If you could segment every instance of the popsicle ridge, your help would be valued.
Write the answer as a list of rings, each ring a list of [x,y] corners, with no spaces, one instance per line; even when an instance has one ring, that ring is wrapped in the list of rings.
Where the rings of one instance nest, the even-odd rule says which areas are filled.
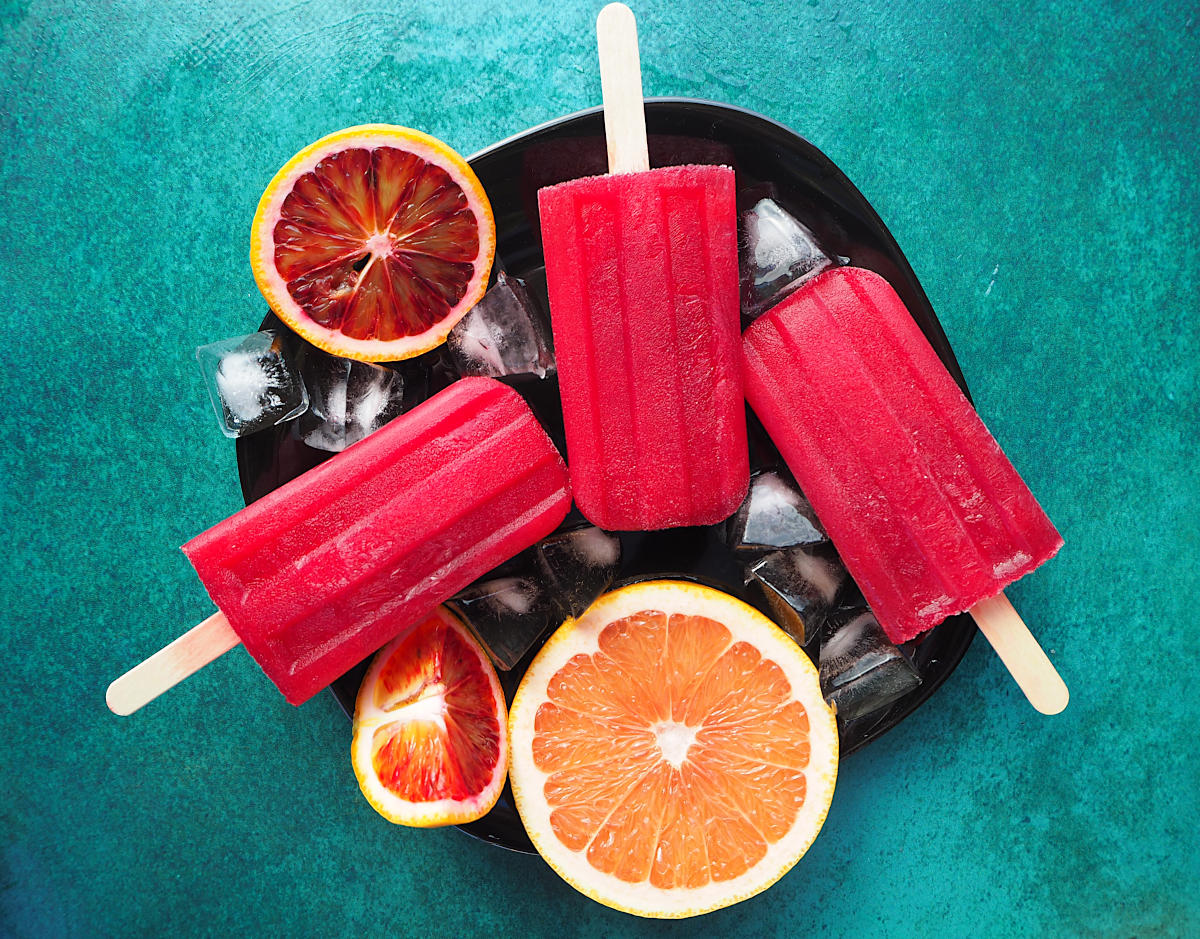
[[[582,501],[591,504],[599,517],[608,518],[614,514],[613,503],[624,503],[634,498],[632,482],[637,473],[624,473],[615,478],[609,470],[612,451],[620,452],[626,457],[626,466],[635,466],[640,457],[630,428],[610,419],[614,409],[631,410],[631,389],[628,381],[630,356],[626,346],[624,324],[607,318],[595,307],[596,290],[589,290],[584,265],[570,265],[568,290],[579,298],[592,342],[573,344],[556,343],[560,382],[576,387],[585,397],[586,411],[576,423],[568,439],[568,459],[573,450],[598,455],[604,475],[602,483],[584,492]],[[618,292],[621,276],[616,266],[618,235],[615,231],[613,199],[570,199],[574,226],[570,231],[571,250],[581,256],[588,250],[613,261],[590,272],[598,284]],[[601,354],[613,356],[614,349],[626,368],[603,374],[599,361]],[[573,382],[571,376],[581,371],[588,377],[585,382]],[[582,496],[575,490],[576,503]]]
[[[681,358],[677,365],[663,376],[663,385],[671,390],[664,401],[656,401],[649,386],[643,390],[648,400],[638,409],[639,423],[646,422],[650,446],[659,451],[656,460],[671,459],[670,454],[696,453],[686,411],[688,389],[684,374],[688,362]],[[673,242],[677,226],[673,224],[676,200],[687,195],[672,187],[661,188],[661,199],[654,208],[655,224],[667,235],[662,245],[662,265],[655,273],[665,281],[661,292],[664,300],[661,335],[656,338],[667,343],[669,348],[680,348],[680,341],[694,341],[694,336],[687,334],[683,324],[681,288],[675,269],[677,258]],[[693,517],[701,509],[696,494],[693,476],[694,462],[684,459],[675,467],[682,483],[664,499],[664,504],[679,518]],[[638,324],[629,323],[626,331],[633,335]],[[625,318],[631,318],[635,313],[625,306]]]
[[[726,474],[729,461],[717,437],[708,435],[701,424],[688,418],[689,405],[699,398],[699,412],[716,412],[720,395],[726,392],[722,375],[706,375],[698,363],[720,363],[723,355],[710,317],[705,315],[702,298],[688,291],[688,284],[698,275],[689,265],[698,257],[709,257],[711,251],[708,227],[701,225],[695,235],[700,240],[699,250],[689,242],[688,218],[709,218],[708,190],[695,187],[663,186],[659,223],[667,236],[664,244],[665,262],[662,269],[665,273],[670,312],[668,342],[671,348],[691,347],[698,350],[698,356],[681,356],[678,368],[673,371],[675,414],[671,427],[678,435],[674,445],[676,452],[693,453],[693,459],[683,461],[682,471],[686,484],[680,495],[688,501],[680,510],[690,517],[705,515],[709,511],[696,496],[703,484],[694,476],[703,467],[713,467],[719,480]],[[699,275],[709,297],[719,294],[721,286],[714,283],[712,267],[708,265]],[[718,385],[715,395],[708,387],[708,381]],[[741,398],[740,383],[734,394]]]
[[[588,291],[588,308],[593,324],[609,319],[620,328],[613,333],[624,367],[619,370],[605,370],[600,362],[604,349],[595,350],[589,355],[597,390],[615,383],[628,403],[626,414],[634,417],[626,422],[609,419],[605,434],[596,440],[596,449],[603,467],[603,491],[600,495],[609,513],[613,513],[613,497],[618,478],[624,477],[630,486],[630,498],[636,500],[645,486],[645,445],[650,442],[640,438],[642,427],[639,417],[638,349],[630,321],[629,266],[621,246],[626,243],[624,227],[626,220],[614,203],[620,203],[619,195],[610,193],[609,198],[601,201],[607,211],[591,213],[598,225],[603,217],[611,234],[611,245],[606,245],[604,250],[611,251],[614,268],[616,292],[620,299],[616,317],[595,306],[595,291]]]

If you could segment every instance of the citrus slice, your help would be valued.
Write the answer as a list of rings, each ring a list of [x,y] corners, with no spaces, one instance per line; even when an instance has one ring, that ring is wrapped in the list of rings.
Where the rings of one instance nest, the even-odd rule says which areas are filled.
[[[822,698],[815,668],[800,648],[765,616],[733,597],[697,584],[651,580],[605,594],[577,620],[568,620],[541,649],[522,680],[509,715],[510,779],[518,811],[536,849],[569,884],[605,905],[641,916],[677,918],[705,913],[755,895],[777,881],[803,855],[820,830],[832,799],[838,764],[838,739],[834,715]]]
[[[351,749],[354,769],[364,795],[378,812],[395,823],[420,827],[459,824],[480,818],[494,806],[504,785],[508,760],[505,699],[495,671],[479,644],[455,616],[442,607],[388,644],[376,655],[363,680],[356,703]]]
[[[251,230],[251,262],[255,279],[273,311],[298,334],[328,352],[365,361],[393,361],[412,357],[438,345],[485,291],[495,252],[495,229],[492,211],[481,183],[463,158],[447,145],[423,132],[392,125],[374,124],[348,128],[325,137],[300,151],[279,170],[260,199]]]

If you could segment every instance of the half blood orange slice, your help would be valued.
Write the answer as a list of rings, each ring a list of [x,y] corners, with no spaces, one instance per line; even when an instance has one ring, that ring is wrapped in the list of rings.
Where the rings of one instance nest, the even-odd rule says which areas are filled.
[[[417,355],[443,342],[451,328],[483,296],[495,255],[495,230],[492,210],[480,182],[463,158],[441,141],[419,131],[392,125],[355,126],[330,135],[301,150],[273,177],[258,205],[251,234],[251,263],[256,281],[272,309],[287,325],[310,342],[331,353],[367,361],[395,361]]]
[[[459,824],[480,818],[492,808],[502,791],[508,766],[505,699],[495,671],[482,648],[455,616],[442,606],[423,621],[410,628],[377,653],[361,684],[355,710],[352,761],[362,792],[377,811],[395,823],[420,827]]]
[[[565,880],[596,901],[630,913],[654,917],[683,917],[704,913],[753,896],[781,878],[805,852],[821,828],[831,801],[839,762],[835,717],[821,696],[816,670],[801,649],[762,614],[731,596],[691,583],[653,580],[623,588],[603,596],[577,620],[568,620],[545,644],[523,678],[510,712],[511,784],[521,818],[537,850]]]

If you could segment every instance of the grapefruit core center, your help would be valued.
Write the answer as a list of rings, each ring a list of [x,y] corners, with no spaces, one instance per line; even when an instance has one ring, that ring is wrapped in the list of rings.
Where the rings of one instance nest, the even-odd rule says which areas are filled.
[[[683,723],[671,721],[658,724],[653,729],[657,743],[662,753],[663,759],[676,769],[680,769],[687,758],[688,752],[696,738],[697,728],[691,727]]]

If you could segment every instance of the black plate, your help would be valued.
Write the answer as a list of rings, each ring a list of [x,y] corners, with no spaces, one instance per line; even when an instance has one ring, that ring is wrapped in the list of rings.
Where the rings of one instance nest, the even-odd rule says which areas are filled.
[[[725,163],[735,168],[741,206],[766,193],[811,228],[827,251],[881,274],[894,287],[953,377],[966,393],[965,382],[940,324],[909,264],[880,218],[846,176],[816,147],[787,128],[753,112],[716,103],[687,99],[652,99],[645,102],[652,164]],[[526,280],[536,299],[545,304],[545,281],[536,203],[537,188],[568,179],[606,171],[602,111],[596,108],[556,120],[489,147],[469,160],[491,199],[497,227],[497,268]],[[624,580],[665,574],[691,576],[749,601],[740,570],[715,528],[622,534]],[[840,726],[843,756],[854,752],[906,718],[941,685],[963,657],[976,631],[968,616],[953,617],[905,647],[922,677],[922,685],[889,707]],[[242,488],[247,504],[330,456],[305,446],[284,426],[237,440],[237,454]],[[496,807],[483,819],[458,827],[481,840],[518,851],[533,852],[507,786]],[[526,398],[564,454],[557,381],[523,377],[509,380]],[[398,365],[405,372],[407,389],[430,395],[455,379],[439,350]],[[752,468],[782,465],[777,452],[752,414],[749,418]],[[352,714],[365,663],[333,683],[331,691],[348,715]],[[534,650],[510,672],[501,675],[509,702]],[[279,325],[269,314],[263,327]]]

